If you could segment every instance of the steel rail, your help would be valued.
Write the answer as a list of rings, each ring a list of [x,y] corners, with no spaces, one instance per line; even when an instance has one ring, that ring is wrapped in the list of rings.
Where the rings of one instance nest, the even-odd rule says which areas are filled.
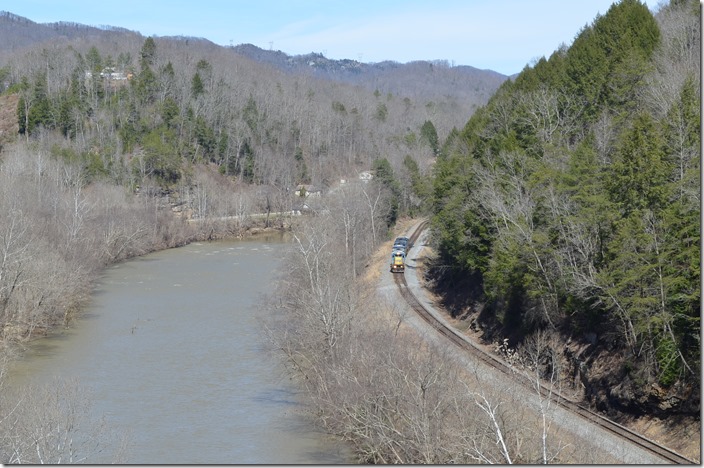
[[[479,360],[518,381],[529,388],[535,389],[536,382],[498,357],[486,352],[475,344],[471,340],[440,320],[429,310],[424,306],[408,286],[404,273],[394,273],[394,280],[403,298],[414,311],[444,337],[460,348],[470,353]],[[674,464],[699,464],[670,449],[659,444],[587,408],[580,402],[568,398],[555,389],[547,388],[544,383],[540,383],[541,389],[547,392],[557,404],[619,437],[629,441],[646,451]],[[429,223],[423,220],[415,229],[410,237],[407,252],[411,250],[420,235]]]

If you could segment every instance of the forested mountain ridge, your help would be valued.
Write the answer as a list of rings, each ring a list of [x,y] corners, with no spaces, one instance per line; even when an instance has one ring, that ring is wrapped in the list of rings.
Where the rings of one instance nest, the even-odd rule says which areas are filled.
[[[392,61],[387,61],[376,63],[364,63],[350,59],[340,60],[327,59],[321,53],[312,53],[303,55],[289,56],[280,51],[267,51],[250,44],[242,44],[234,47],[235,52],[263,63],[269,63],[278,69],[293,73],[307,73],[320,78],[324,78],[362,86],[373,91],[378,90],[382,93],[400,94],[405,96],[429,99],[446,95],[452,95],[462,100],[465,104],[475,107],[486,101],[508,77],[490,70],[482,70],[469,66],[452,66],[446,61],[418,61],[402,64]]]
[[[197,99],[207,115],[188,114],[208,126],[208,139],[222,131],[221,120],[237,119],[243,128],[227,130],[228,137],[249,132],[259,133],[256,140],[270,142],[258,148],[262,161],[283,149],[281,145],[294,145],[286,150],[291,156],[299,150],[298,164],[305,162],[310,170],[306,180],[320,186],[369,167],[375,157],[382,154],[397,168],[408,152],[418,152],[421,125],[429,120],[441,138],[463,122],[477,106],[485,102],[502,80],[494,75],[490,84],[475,85],[472,78],[448,68],[426,64],[425,68],[435,69],[429,78],[425,70],[415,78],[415,67],[409,65],[406,83],[421,83],[395,93],[368,84],[365,88],[304,73],[283,73],[275,67],[253,61],[235,52],[232,47],[221,47],[203,39],[177,37],[144,39],[141,35],[115,28],[102,29],[67,23],[40,25],[6,13],[0,20],[13,26],[6,30],[23,30],[22,47],[0,48],[3,65],[1,78],[5,92],[23,89],[26,121],[20,132],[26,135],[36,126],[55,129],[61,127],[73,137],[79,116],[76,112],[95,111],[109,97],[129,92],[136,98],[138,92],[152,94],[137,109],[141,115],[156,110],[152,105],[177,104],[180,115],[187,111],[184,100]],[[75,108],[85,77],[99,75],[102,80],[93,80],[94,100],[87,107]],[[253,152],[253,142],[236,137],[237,157],[222,154],[232,166],[245,152]],[[160,53],[147,64],[140,58],[146,40]],[[313,162],[321,153],[336,153],[335,168]],[[222,151],[224,141],[216,147],[201,138],[198,150]],[[66,121],[68,109],[54,109],[62,98],[63,105],[74,108],[71,124]],[[32,108],[32,99],[40,96],[54,102]],[[108,69],[117,77],[137,78],[128,85],[105,74]],[[316,129],[299,127],[311,124],[311,116],[317,116],[321,123]],[[419,161],[424,168],[435,154],[429,151]],[[302,130],[309,137],[309,142],[295,141]],[[226,106],[216,106],[215,101],[223,97],[230,100]],[[38,66],[45,57],[48,62],[44,73]],[[249,181],[271,182],[250,174]],[[275,136],[261,124],[276,126]],[[285,183],[289,188],[302,180],[293,180]],[[173,88],[178,77],[180,90]],[[58,93],[72,93],[59,98]],[[378,131],[385,136],[373,137]],[[223,167],[221,160],[213,162]],[[172,181],[179,177],[172,173]]]
[[[251,44],[242,44],[225,48],[238,55],[249,58],[259,63],[270,65],[279,70],[296,74],[308,74],[318,78],[362,86],[369,90],[400,95],[429,102],[450,95],[462,104],[458,112],[471,112],[477,107],[484,104],[502,82],[509,77],[490,70],[481,70],[467,65],[451,66],[446,60],[420,61],[403,64],[391,61],[376,63],[365,63],[350,59],[336,60],[325,58],[322,54],[313,52],[303,55],[290,56],[280,51],[264,50]],[[14,53],[23,48],[53,41],[94,38],[111,38],[116,42],[121,37],[135,36],[144,39],[139,33],[115,26],[90,26],[69,22],[61,22],[41,24],[8,12],[0,11],[0,57],[7,53]],[[204,46],[215,48],[221,47],[203,38],[179,36],[160,38],[191,43],[200,43]]]
[[[622,410],[639,415],[699,414],[701,369],[700,286],[700,157],[701,139],[700,4],[693,1],[673,1],[654,15],[638,0],[621,0],[579,33],[571,46],[560,49],[503,84],[487,105],[476,112],[461,132],[448,140],[435,167],[433,228],[440,256],[435,279],[457,316],[468,316],[490,342],[508,338],[509,347],[519,347],[524,337],[541,329],[561,338],[563,353],[545,358],[546,374],[560,361],[570,369],[588,401],[604,411]],[[457,294],[460,287],[473,294]]]
[[[0,11],[0,54],[19,50],[39,43],[64,39],[71,39],[102,36],[113,34],[121,35],[130,34],[136,34],[122,28],[105,26],[100,28],[77,23],[61,22],[42,24],[34,22],[24,17],[5,11]]]

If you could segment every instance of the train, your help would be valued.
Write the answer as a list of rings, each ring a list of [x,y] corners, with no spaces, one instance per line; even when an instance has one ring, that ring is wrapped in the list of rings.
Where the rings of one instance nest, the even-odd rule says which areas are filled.
[[[409,247],[409,238],[405,236],[400,236],[395,239],[391,254],[390,273],[404,273],[405,269],[405,259],[407,251]]]

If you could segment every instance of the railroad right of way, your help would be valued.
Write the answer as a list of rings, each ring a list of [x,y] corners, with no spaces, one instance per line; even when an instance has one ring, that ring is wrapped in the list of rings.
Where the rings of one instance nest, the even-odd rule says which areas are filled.
[[[426,221],[420,221],[413,226],[407,234],[410,239],[406,257],[405,273],[390,273],[386,269],[386,275],[391,275],[397,292],[403,300],[426,324],[425,334],[429,325],[444,340],[450,341],[471,359],[495,373],[502,375],[516,384],[524,387],[526,394],[536,391],[530,378],[505,362],[497,356],[486,352],[454,328],[423,292],[419,275],[418,263],[422,257],[428,234]],[[614,456],[629,464],[652,464],[656,463],[697,464],[693,461],[604,417],[581,404],[562,395],[554,389],[542,388],[554,396],[554,400],[565,414],[558,415],[560,420],[557,424],[569,426],[569,430],[579,437],[591,442],[599,440],[598,446],[600,450],[607,450]]]

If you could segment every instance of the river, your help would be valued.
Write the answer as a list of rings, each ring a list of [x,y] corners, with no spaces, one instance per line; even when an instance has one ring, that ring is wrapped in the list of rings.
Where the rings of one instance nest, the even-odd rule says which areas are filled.
[[[267,350],[260,318],[274,312],[263,308],[261,298],[280,269],[284,243],[279,236],[249,240],[196,243],[185,247],[158,252],[109,267],[98,282],[86,313],[67,330],[34,343],[23,358],[12,366],[7,379],[11,387],[47,382],[54,376],[77,378],[80,385],[89,389],[94,399],[93,412],[104,415],[112,429],[129,434],[128,464],[338,464],[351,462],[349,449],[317,430],[307,417],[300,392],[286,376],[281,364]],[[107,463],[111,460],[90,459],[89,463]]]

